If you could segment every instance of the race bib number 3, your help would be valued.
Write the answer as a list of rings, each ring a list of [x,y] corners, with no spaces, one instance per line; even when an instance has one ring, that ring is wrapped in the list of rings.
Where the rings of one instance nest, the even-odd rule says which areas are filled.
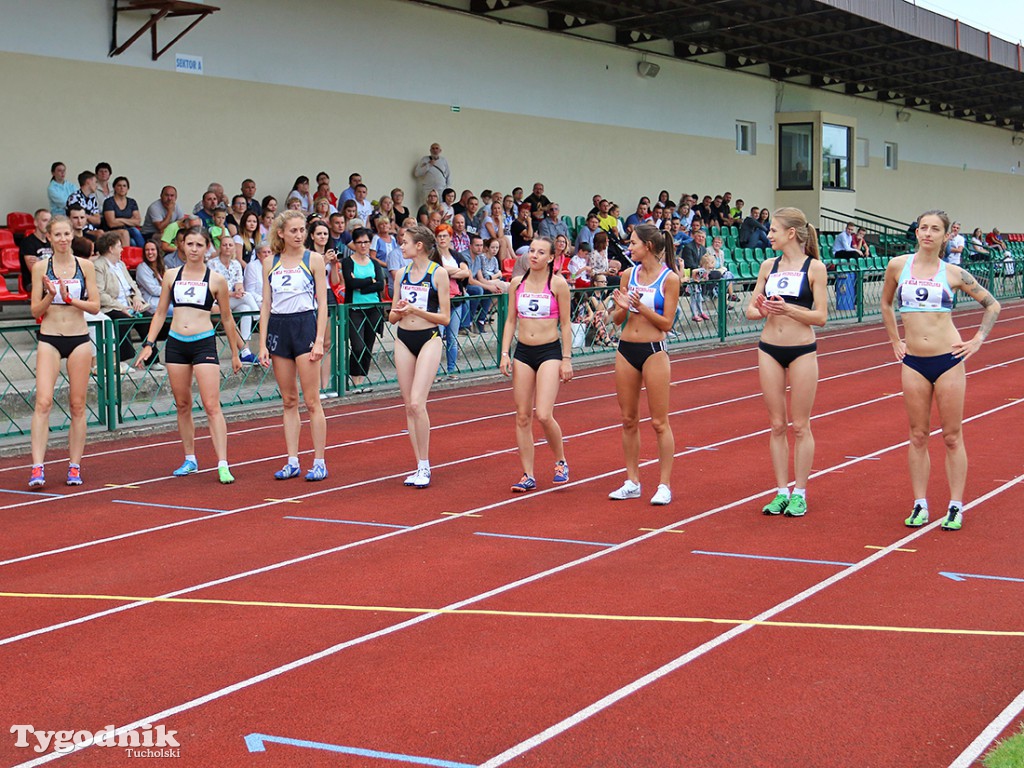
[[[787,297],[795,297],[799,296],[806,275],[800,271],[794,271],[792,272],[776,272],[769,275],[766,281],[765,288],[765,295],[770,297],[776,295]]]
[[[429,287],[416,285],[402,284],[400,295],[404,301],[422,311],[426,311],[429,291]]]
[[[551,316],[551,295],[546,293],[533,293],[523,292],[519,294],[517,302],[517,312],[520,317],[527,318],[546,318]]]

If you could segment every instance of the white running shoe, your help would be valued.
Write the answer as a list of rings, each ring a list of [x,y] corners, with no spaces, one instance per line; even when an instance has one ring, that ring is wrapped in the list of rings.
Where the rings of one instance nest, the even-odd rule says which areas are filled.
[[[641,485],[627,479],[623,485],[618,489],[610,493],[608,498],[614,500],[622,500],[638,498],[641,496]]]
[[[405,486],[414,486],[416,480],[419,475],[420,471],[418,468],[415,472],[405,478],[404,483]]]
[[[652,498],[650,503],[653,505],[667,505],[671,503],[672,499],[672,494],[670,488],[664,484],[659,484],[657,491]]]
[[[430,485],[431,475],[430,469],[423,468],[425,469],[419,469],[415,475],[412,485],[418,489],[426,488]]]

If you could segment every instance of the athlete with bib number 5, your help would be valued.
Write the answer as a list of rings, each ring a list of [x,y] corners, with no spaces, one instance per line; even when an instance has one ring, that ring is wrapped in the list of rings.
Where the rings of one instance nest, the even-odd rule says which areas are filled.
[[[746,310],[746,318],[753,320],[766,318],[758,346],[759,379],[770,420],[770,452],[778,493],[762,510],[765,515],[803,516],[807,512],[806,491],[815,448],[810,421],[818,380],[818,369],[814,326],[824,326],[827,319],[827,271],[818,254],[817,232],[798,208],[781,208],[773,214],[768,237],[774,250],[782,250],[782,256],[766,259],[760,266],[757,281]],[[790,416],[795,440],[793,464],[796,483],[791,497],[789,490],[789,449],[788,432]],[[790,387],[790,405],[788,414],[786,398],[787,373]]]
[[[902,362],[902,389],[910,426],[909,471],[915,500],[913,510],[904,525],[915,528],[925,525],[929,518],[926,496],[930,470],[928,447],[932,401],[937,403],[946,452],[945,464],[950,495],[946,516],[940,527],[945,530],[958,530],[962,527],[964,494],[968,462],[962,436],[962,420],[965,391],[965,371],[963,362],[977,351],[989,334],[999,314],[1000,304],[962,267],[943,262],[940,257],[950,236],[950,220],[943,211],[928,211],[917,219],[918,252],[893,258],[887,265],[881,303],[883,320],[897,360]],[[958,289],[975,299],[985,309],[979,329],[969,341],[964,342],[952,322],[953,292]],[[900,308],[904,334],[901,340],[895,314],[895,307]]]

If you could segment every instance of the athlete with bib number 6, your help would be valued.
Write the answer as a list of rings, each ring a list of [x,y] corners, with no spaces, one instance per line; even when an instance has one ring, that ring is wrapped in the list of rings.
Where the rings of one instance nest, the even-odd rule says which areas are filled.
[[[817,232],[798,208],[781,208],[773,214],[768,236],[773,248],[782,251],[782,256],[767,259],[761,264],[756,284],[746,310],[746,318],[753,320],[766,318],[758,346],[759,379],[770,420],[770,452],[778,493],[762,510],[765,515],[803,516],[807,511],[806,490],[815,448],[810,419],[818,381],[818,370],[814,326],[824,326],[827,319],[827,271],[818,254]],[[791,497],[789,490],[789,456],[788,427],[791,414],[795,441],[794,460],[795,487]],[[788,375],[790,390],[790,411],[787,415],[786,389]]]
[[[940,257],[950,236],[950,220],[943,211],[928,211],[919,217],[917,225],[918,252],[893,258],[887,265],[881,303],[883,320],[897,360],[902,362],[902,389],[910,426],[909,469],[915,504],[904,525],[915,528],[925,525],[929,517],[926,495],[930,469],[928,446],[932,400],[937,403],[946,451],[945,463],[950,494],[946,517],[941,526],[945,530],[958,530],[962,527],[964,490],[966,485],[967,459],[962,437],[962,420],[965,390],[965,371],[962,363],[979,349],[991,330],[999,314],[1000,304],[962,267],[944,263]],[[958,289],[975,299],[985,310],[979,329],[969,341],[964,342],[952,322],[953,292]],[[905,340],[900,339],[894,307],[900,308]]]

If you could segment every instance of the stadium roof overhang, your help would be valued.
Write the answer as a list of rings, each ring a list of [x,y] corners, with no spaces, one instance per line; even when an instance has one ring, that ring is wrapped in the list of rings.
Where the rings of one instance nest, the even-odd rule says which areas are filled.
[[[1021,47],[967,25],[900,0],[574,0],[470,0],[466,2],[436,1],[427,3],[465,10],[477,15],[627,47],[641,53],[666,55],[836,92],[892,103],[902,108],[922,110],[1017,131],[1024,130],[1024,76]]]

